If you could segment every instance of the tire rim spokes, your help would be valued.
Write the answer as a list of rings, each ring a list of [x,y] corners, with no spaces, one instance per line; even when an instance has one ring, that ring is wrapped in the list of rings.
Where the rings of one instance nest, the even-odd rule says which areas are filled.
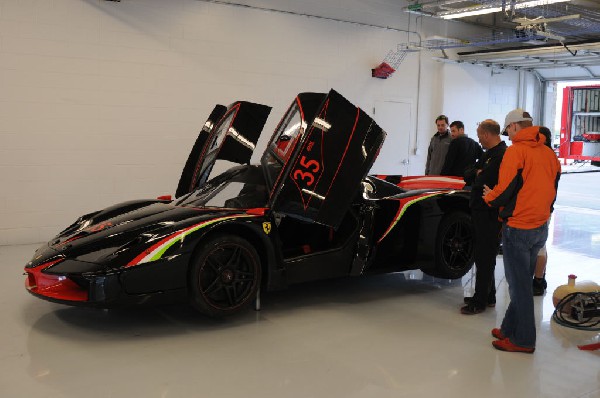
[[[470,228],[463,223],[457,222],[449,227],[449,228],[443,243],[443,255],[446,262],[450,268],[458,269],[461,268],[470,261],[472,248]]]
[[[256,266],[251,255],[245,248],[235,244],[224,244],[217,247],[209,253],[199,274],[199,280],[200,292],[211,306],[221,309],[231,309],[243,304],[248,298],[253,289],[256,277]]]

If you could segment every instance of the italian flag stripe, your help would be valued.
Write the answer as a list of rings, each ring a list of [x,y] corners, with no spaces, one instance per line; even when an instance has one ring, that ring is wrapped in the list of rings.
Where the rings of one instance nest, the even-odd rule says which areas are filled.
[[[379,239],[377,243],[380,243],[389,233],[393,229],[405,212],[409,206],[422,200],[445,193],[444,191],[439,193],[429,194],[425,195],[406,201],[400,199],[400,205],[397,213],[393,221],[384,233]]]
[[[162,258],[163,254],[173,245],[179,241],[183,241],[184,238],[190,234],[197,231],[202,228],[226,220],[238,218],[255,217],[254,215],[240,214],[242,215],[228,216],[222,217],[201,222],[179,231],[177,231],[166,237],[161,240],[142,252],[126,265],[125,267],[130,267],[149,262],[156,261]]]

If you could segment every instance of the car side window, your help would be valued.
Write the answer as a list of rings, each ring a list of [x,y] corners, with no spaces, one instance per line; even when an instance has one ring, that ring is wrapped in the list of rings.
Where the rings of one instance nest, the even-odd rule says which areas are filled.
[[[231,112],[222,122],[215,133],[213,141],[208,149],[209,153],[213,152],[214,150],[218,150],[223,142],[229,131],[235,112]]]

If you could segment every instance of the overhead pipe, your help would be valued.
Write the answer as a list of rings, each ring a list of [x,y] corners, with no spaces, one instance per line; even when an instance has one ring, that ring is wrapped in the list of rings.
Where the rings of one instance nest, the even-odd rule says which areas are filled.
[[[387,26],[373,24],[336,18],[321,16],[314,14],[310,14],[265,7],[261,7],[257,6],[239,3],[221,0],[196,0],[196,1],[243,8],[266,12],[270,12],[283,14],[297,16],[319,19],[342,23],[346,23],[365,27],[369,27],[394,31],[415,34],[421,41],[421,37],[418,32]]]

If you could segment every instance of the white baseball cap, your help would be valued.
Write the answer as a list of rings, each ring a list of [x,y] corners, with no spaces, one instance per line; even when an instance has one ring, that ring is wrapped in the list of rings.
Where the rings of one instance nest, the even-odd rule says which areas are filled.
[[[508,135],[506,129],[511,123],[515,123],[525,121],[533,121],[529,113],[520,108],[518,108],[513,110],[508,113],[505,119],[505,123],[502,135]]]

